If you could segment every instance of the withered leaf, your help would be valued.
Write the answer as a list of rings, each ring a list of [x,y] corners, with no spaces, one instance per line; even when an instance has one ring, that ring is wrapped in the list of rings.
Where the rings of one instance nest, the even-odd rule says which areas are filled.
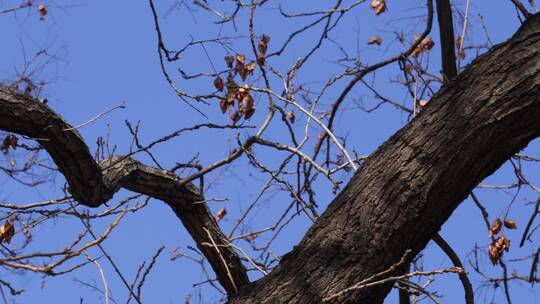
[[[407,74],[412,74],[413,68],[414,67],[410,64],[407,64],[404,69]]]
[[[218,223],[227,213],[226,207],[225,209],[224,207],[220,209],[216,215],[215,219]]]
[[[263,35],[259,43],[258,47],[260,54],[264,56],[266,54],[267,50],[268,42],[270,41],[270,37],[266,35]]]
[[[490,237],[497,235],[501,230],[503,226],[503,225],[502,221],[498,218],[496,218],[493,222],[489,230],[488,235]]]
[[[385,9],[387,9],[385,0],[373,0],[370,5],[371,9],[375,10],[375,13],[377,16],[381,14],[387,10]]]
[[[250,94],[246,92],[244,93],[243,93],[242,97],[239,101],[239,106],[243,106],[245,110],[246,109],[250,109],[254,107],[254,101]]]
[[[241,114],[239,112],[235,111],[231,116],[232,117],[230,117],[233,122],[233,124],[236,124],[241,117]]]
[[[430,37],[425,37],[421,42],[413,51],[411,55],[415,57],[419,56],[422,52],[428,52],[433,48],[435,43],[434,42]],[[414,43],[416,43],[420,38],[421,37],[417,35],[414,39]]]
[[[244,68],[243,68],[238,71],[243,82],[244,81],[248,78],[249,73],[248,69],[244,66]]]
[[[221,99],[220,104],[220,108],[223,114],[224,113],[227,111],[227,110],[229,106],[229,103],[227,99],[226,98],[222,98],[224,99]]]
[[[315,150],[319,149],[325,136],[325,133],[323,132],[318,134],[317,141],[315,146]]]
[[[0,148],[3,152],[5,154],[7,154],[9,150],[9,148],[11,148],[15,151],[18,146],[18,138],[14,135],[8,134],[4,139]]]
[[[246,67],[247,70],[250,75],[252,75],[254,70],[255,70],[256,66],[256,62],[253,61],[249,63]]]
[[[241,77],[243,72],[244,74],[245,66],[245,56],[243,55],[238,54],[237,56],[236,54],[236,65],[235,69],[237,73],[241,74]]]
[[[251,107],[253,108],[248,108],[248,109],[244,111],[244,118],[246,119],[250,119],[253,115],[255,112],[255,107]]]
[[[496,239],[496,240],[492,242],[488,248],[488,254],[492,263],[495,265],[503,255],[503,251],[507,251],[508,252],[510,248],[510,240],[508,240],[505,236],[501,236]]]
[[[382,41],[382,38],[379,36],[375,36],[377,37],[372,37],[368,39],[368,44],[371,45],[375,44],[380,45],[381,45]]]
[[[244,65],[245,63],[245,56],[240,54],[237,54],[236,56],[237,64],[239,64]]]
[[[295,123],[295,119],[296,119],[294,111],[289,111],[287,114],[287,116],[290,122],[293,124]]]
[[[234,59],[234,57],[232,56],[225,56],[224,59],[228,67],[231,68],[233,67]]]
[[[258,235],[257,233],[253,232],[254,233],[250,233],[245,236],[244,235],[244,239],[249,240],[251,240],[255,239]]]
[[[491,261],[493,265],[496,265],[501,256],[502,252],[499,248],[496,247],[495,243],[493,243],[489,245],[488,250],[488,254]]]
[[[46,5],[40,4],[42,5],[38,5],[37,9],[39,13],[40,17],[40,21],[41,20],[43,21],[48,12],[46,7],[44,6]]]
[[[517,229],[517,225],[514,220],[509,219],[505,219],[504,222],[504,226],[509,229]]]
[[[9,244],[15,232],[14,226],[12,222],[9,220],[8,220],[1,226],[0,227],[0,243],[3,242]]]
[[[222,79],[218,76],[217,76],[214,81],[214,85],[219,91],[223,91],[224,89],[224,85]]]
[[[260,54],[258,55],[257,56],[257,63],[262,66],[266,65],[265,64],[265,56]]]

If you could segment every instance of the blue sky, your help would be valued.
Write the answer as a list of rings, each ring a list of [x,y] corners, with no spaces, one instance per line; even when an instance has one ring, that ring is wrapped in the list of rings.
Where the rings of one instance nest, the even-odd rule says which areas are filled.
[[[216,104],[199,106],[210,118],[202,117],[177,98],[163,78],[159,67],[155,30],[147,1],[100,1],[78,2],[57,1],[47,3],[50,12],[42,22],[35,9],[9,15],[0,15],[0,25],[3,42],[0,60],[0,80],[10,80],[24,64],[24,60],[40,48],[47,47],[54,58],[37,77],[49,81],[44,92],[51,107],[75,126],[123,101],[127,109],[117,110],[79,130],[93,152],[97,136],[104,136],[109,127],[111,142],[117,145],[117,153],[127,153],[131,139],[123,120],[141,121],[140,140],[145,143],[178,129],[202,122],[228,123],[228,117],[222,114]],[[134,214],[129,214],[104,245],[126,277],[132,281],[140,262],[149,260],[161,245],[166,246],[143,290],[143,301],[150,303],[182,303],[185,294],[193,294],[193,303],[198,303],[197,292],[204,295],[204,303],[214,303],[219,297],[207,284],[195,289],[191,284],[206,280],[198,265],[186,259],[169,261],[174,247],[184,252],[194,243],[166,204],[151,199],[149,206]],[[354,10],[330,36],[352,53],[358,51],[362,60],[372,63],[395,54],[403,48],[393,39],[395,30],[408,34],[421,32],[424,12],[424,1],[388,1],[389,12],[376,18],[365,3]],[[44,278],[32,273],[17,275],[2,273],[2,278],[11,279],[27,292],[17,298],[18,303],[56,302],[73,303],[84,297],[86,303],[104,303],[100,294],[74,281],[74,278],[101,286],[98,271],[92,264],[78,271],[61,277]],[[246,158],[241,158],[230,166],[215,171],[206,177],[207,198],[227,198],[227,202],[209,203],[213,212],[225,207],[230,212],[221,224],[227,234],[234,219],[255,196],[264,179],[260,173],[250,168]],[[369,114],[361,112],[350,103],[350,109],[340,114],[336,129],[360,155],[368,154],[407,122],[407,116],[388,106]],[[242,11],[238,17],[238,32],[231,25],[215,26],[213,16],[200,11],[170,10],[175,1],[159,1],[157,5],[167,46],[174,50],[189,42],[190,35],[197,39],[214,38],[217,34],[241,36],[246,34],[246,12]],[[178,162],[186,162],[198,154],[202,163],[207,165],[224,157],[236,142],[236,132],[223,130],[187,134],[156,147],[153,152],[167,168]],[[491,40],[495,43],[505,41],[520,25],[510,1],[471,1],[469,44],[480,43],[487,39],[477,16],[482,15]],[[440,231],[464,260],[474,245],[488,246],[489,240],[478,210],[467,199]],[[191,72],[212,71],[212,65],[223,68],[224,49],[208,44],[209,59],[200,47],[187,52],[178,63],[166,66],[181,89],[197,92],[209,89],[212,80],[187,82],[180,79],[177,68]],[[34,230],[34,248],[61,249],[83,229],[79,220],[58,218]],[[0,176],[0,199],[13,203],[26,203],[58,197],[64,178],[57,176],[54,184],[29,189]],[[339,49],[328,43],[297,78],[315,90],[330,75],[341,68],[335,62]],[[269,46],[270,52],[293,29],[302,26],[300,21],[283,21],[276,18],[277,5],[269,3],[256,18],[255,32],[269,34],[272,38]],[[256,230],[271,224],[289,202],[282,193],[270,193],[248,221]],[[270,63],[279,68],[290,66],[318,36],[320,29],[305,33],[280,57]],[[308,219],[300,218],[290,225],[276,242],[274,249],[279,255],[288,252],[309,226]],[[368,78],[393,100],[410,105],[411,99],[397,86],[388,84],[395,74],[395,67],[381,70],[375,78]],[[436,280],[435,287],[443,296],[443,303],[462,303],[460,283],[453,275]],[[477,190],[479,197],[488,204],[491,218],[502,213],[512,195],[503,191]],[[106,261],[100,259],[114,297],[119,302],[125,302],[127,291]],[[449,260],[431,243],[424,253],[426,270],[450,266]],[[539,303],[540,299],[529,285],[513,285],[515,303]],[[524,203],[535,198],[535,193],[524,191],[511,209],[511,216],[524,219],[532,207]],[[317,200],[321,213],[334,196],[328,183],[318,182]],[[506,165],[484,183],[503,184],[513,180],[511,167]],[[285,154],[261,148],[255,151],[271,167]],[[351,96],[358,101],[372,103],[373,95],[364,87],[358,86]],[[434,72],[438,71],[438,30],[435,26],[431,35],[437,45],[430,55]],[[265,100],[257,99],[257,112],[250,123],[257,124],[264,118]],[[283,7],[291,12],[308,8],[307,1],[289,1]],[[250,47],[246,39],[238,39],[233,46],[236,51],[247,53]],[[383,37],[383,46],[367,46],[366,39],[376,35]],[[538,166],[525,168],[532,180],[540,181]],[[309,10],[328,7],[327,1],[309,1]],[[280,128],[275,126],[266,137],[277,140],[283,137]],[[540,156],[540,144],[537,140],[526,150],[533,155]],[[477,295],[478,302],[491,299],[493,293],[480,290]],[[94,222],[97,232],[104,228],[112,219]],[[514,254],[518,256],[529,254],[534,247],[525,247]],[[503,303],[500,288],[495,294],[495,303]],[[482,262],[490,271],[497,272],[486,259]],[[1,1],[0,7],[7,7],[17,1]],[[115,196],[116,202],[127,195],[123,190]],[[464,9],[465,1],[454,1],[455,6]],[[517,243],[520,230],[509,235]],[[142,154],[137,158],[150,165],[150,160]],[[391,294],[387,303],[395,303],[396,297]],[[297,126],[306,119],[300,116]],[[91,250],[96,258],[100,251]],[[475,56],[469,52],[466,61]],[[473,284],[479,278],[473,274]]]

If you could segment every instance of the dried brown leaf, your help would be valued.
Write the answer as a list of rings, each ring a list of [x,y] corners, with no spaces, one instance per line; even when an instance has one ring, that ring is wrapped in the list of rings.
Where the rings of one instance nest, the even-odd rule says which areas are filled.
[[[496,243],[493,243],[489,245],[488,250],[488,254],[491,261],[493,265],[496,265],[502,254],[502,251],[494,244]]]
[[[504,222],[504,226],[509,229],[517,229],[517,225],[514,220],[509,219],[505,219]]]
[[[40,20],[44,20],[46,15],[47,15],[48,12],[46,6],[42,4],[40,5],[38,5],[37,9],[39,13],[40,17]]]
[[[255,239],[258,235],[259,234],[254,232],[249,234],[248,233],[245,237],[244,235],[244,239],[249,240],[251,240]]]
[[[270,41],[270,37],[266,35],[263,35],[259,43],[258,47],[260,54],[264,56],[266,54],[268,46],[268,42]]]
[[[217,76],[214,81],[214,86],[220,91],[224,91],[224,87],[223,80],[218,76]]]
[[[224,207],[220,209],[216,215],[215,219],[218,223],[221,219],[225,218],[224,217],[227,213],[226,207],[225,209]]]
[[[257,63],[262,66],[266,65],[265,64],[265,56],[260,54],[258,55],[257,56]]]
[[[294,111],[289,111],[287,114],[287,116],[290,122],[293,124],[295,123],[295,119],[296,119]]]
[[[374,6],[375,14],[377,16],[383,13],[387,10],[386,2],[384,0],[380,0],[377,6],[375,8]],[[372,4],[373,6],[373,3]]]
[[[253,107],[248,109],[244,111],[244,119],[250,119],[253,115],[255,112],[255,108],[253,105]]]
[[[375,36],[377,37],[372,37],[368,39],[368,44],[371,45],[375,44],[380,45],[381,45],[382,41],[382,38],[379,36]]]
[[[228,102],[227,98],[223,98],[220,102],[220,108],[222,112],[223,113],[227,112],[229,106],[229,102]]]
[[[488,235],[490,237],[492,237],[498,234],[501,230],[503,226],[503,225],[502,221],[498,218],[496,218],[493,222],[489,230]]]
[[[233,122],[233,124],[236,124],[241,117],[241,114],[239,112],[235,111],[231,116],[232,117],[230,117]]]
[[[246,70],[247,68],[249,74],[252,75],[254,70],[255,70],[256,66],[256,62],[253,61],[249,63],[246,67]]]
[[[6,242],[4,243],[9,244],[12,238],[15,233],[15,231],[13,223],[9,220],[8,220],[1,226],[0,227],[0,243],[2,242]]]
[[[243,55],[238,54],[237,56],[236,54],[236,65],[235,69],[237,73],[241,74],[241,77],[243,72],[244,74],[245,66],[245,56]]]
[[[1,146],[0,145],[0,150],[2,150],[4,154],[7,154],[10,148],[14,149],[15,151],[18,146],[18,138],[14,135],[10,135],[7,135],[4,139]]]
[[[381,1],[382,0],[373,0],[370,5],[371,10],[372,9],[375,9],[380,5]]]
[[[225,56],[224,59],[228,67],[231,68],[233,67],[234,59],[234,57],[232,56]]]

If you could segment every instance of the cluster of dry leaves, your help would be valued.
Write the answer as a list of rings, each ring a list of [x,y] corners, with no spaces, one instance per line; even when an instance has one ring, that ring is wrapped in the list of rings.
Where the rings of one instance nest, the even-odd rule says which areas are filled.
[[[510,229],[517,229],[517,225],[513,220],[509,219],[502,220],[497,217],[492,224],[489,230],[489,237],[493,239],[493,240],[488,249],[488,253],[491,261],[494,265],[499,261],[505,251],[508,252],[510,248],[510,240],[501,234],[499,237],[495,238],[503,229],[503,227]]]
[[[246,84],[242,86],[237,84],[234,79],[237,74],[243,82],[247,80],[248,76],[252,75],[258,63],[261,66],[265,64],[265,58],[270,38],[269,36],[263,35],[258,45],[257,62],[253,61],[246,63],[246,59],[245,55],[237,54],[235,57],[226,55],[224,59],[229,69],[226,84],[219,75],[214,80],[214,86],[219,92],[224,92],[226,88],[226,93],[220,102],[220,109],[224,114],[230,109],[234,109],[230,119],[235,123],[241,118],[248,119],[253,115],[256,109],[253,98],[249,92],[249,86]]]

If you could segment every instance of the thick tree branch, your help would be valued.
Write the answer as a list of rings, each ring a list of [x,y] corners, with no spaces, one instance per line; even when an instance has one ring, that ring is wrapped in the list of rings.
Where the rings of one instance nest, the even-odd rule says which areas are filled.
[[[220,282],[231,295],[249,282],[246,271],[237,254],[229,244],[206,205],[200,191],[190,183],[186,183],[174,174],[167,171],[146,166],[128,157],[112,157],[101,162],[96,163],[79,133],[46,105],[30,97],[14,93],[0,88],[0,129],[31,137],[41,144],[48,152],[69,184],[72,196],[82,204],[91,207],[97,207],[111,199],[115,192],[122,188],[147,195],[166,202],[180,219],[210,263]]]
[[[451,82],[440,90],[417,117],[388,140],[364,162],[345,189],[338,195],[297,246],[281,260],[281,264],[268,276],[252,284],[232,299],[230,303],[316,303],[374,274],[379,273],[399,261],[407,249],[412,249],[412,257],[425,247],[460,203],[480,181],[491,174],[516,152],[522,149],[533,139],[540,135],[540,14],[530,18],[514,36],[506,42],[494,47],[476,60]],[[350,292],[340,303],[382,303],[392,284],[387,284]],[[406,269],[398,269],[397,273],[403,273]]]
[[[434,237],[433,240],[450,259],[455,267],[464,268],[458,256],[449,244],[437,233]],[[474,294],[471,283],[465,271],[458,273],[459,277],[464,289],[465,299],[465,304],[474,304]]]
[[[441,50],[442,72],[445,83],[457,76],[456,58],[455,51],[453,20],[451,5],[449,0],[437,0],[436,2],[438,23],[439,23],[439,28],[441,47],[440,45]]]

